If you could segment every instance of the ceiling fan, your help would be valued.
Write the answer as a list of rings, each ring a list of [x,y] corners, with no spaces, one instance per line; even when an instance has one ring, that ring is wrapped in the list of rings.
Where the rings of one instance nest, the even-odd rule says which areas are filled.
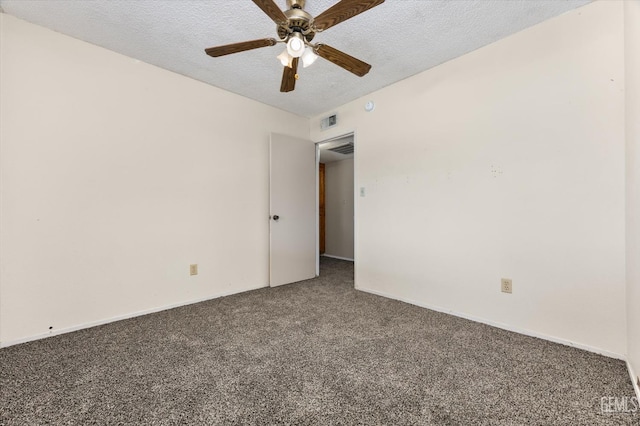
[[[319,56],[361,77],[369,72],[371,65],[327,45],[319,43],[315,45],[311,43],[316,34],[381,4],[385,0],[342,0],[314,18],[304,10],[305,0],[287,0],[287,5],[289,9],[284,12],[275,4],[274,0],[251,0],[276,23],[278,38],[267,38],[213,47],[205,49],[206,54],[213,57],[217,57],[263,47],[273,46],[279,43],[286,43],[287,49],[278,56],[284,67],[280,91],[285,92],[293,91],[298,77],[297,70],[300,58],[303,62],[303,67],[310,65]]]

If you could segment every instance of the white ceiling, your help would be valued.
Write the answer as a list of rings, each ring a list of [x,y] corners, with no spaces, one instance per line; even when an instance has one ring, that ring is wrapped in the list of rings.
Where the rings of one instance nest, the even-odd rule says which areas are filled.
[[[300,77],[293,92],[279,93],[283,67],[275,57],[284,49],[282,44],[212,59],[204,53],[203,48],[268,37],[277,38],[275,24],[251,0],[30,0],[0,0],[0,6],[4,12],[68,35],[302,116],[310,117],[333,109],[338,106],[500,39],[535,24],[590,2],[592,0],[389,0],[377,7],[316,35],[314,41],[330,45],[372,65],[371,72],[360,78],[321,58],[310,67],[298,70]],[[307,0],[306,11],[315,17],[338,0]],[[285,0],[275,0],[284,11],[286,4]]]

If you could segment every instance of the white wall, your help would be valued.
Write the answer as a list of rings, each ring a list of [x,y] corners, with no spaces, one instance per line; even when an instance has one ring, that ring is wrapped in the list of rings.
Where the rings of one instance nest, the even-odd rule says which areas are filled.
[[[628,361],[637,380],[640,373],[640,225],[640,0],[625,1],[625,27],[626,101],[626,123],[627,159],[626,167],[627,175],[627,231],[626,238],[627,244],[626,261],[627,282],[628,350]],[[640,389],[636,388],[636,392],[640,393]]]
[[[354,259],[354,165],[353,158],[340,161],[325,163],[325,201],[326,211],[325,215],[326,225],[326,236],[325,255],[349,259]]]
[[[338,127],[321,133],[318,115],[311,122],[312,139],[320,141],[356,130],[358,141],[356,187],[366,187],[366,198],[357,197],[356,287],[419,304],[620,357],[626,353],[625,279],[625,181],[623,3],[616,1],[596,2],[543,23],[338,108]],[[500,293],[500,277],[513,278],[513,295]],[[369,98],[377,103],[374,112],[366,113],[363,107]]]
[[[268,282],[268,140],[271,131],[308,138],[308,120],[154,67],[0,13],[1,18],[0,121],[1,186],[0,341],[4,345],[58,331],[169,306],[265,286]],[[189,277],[189,263],[199,263],[199,276]]]

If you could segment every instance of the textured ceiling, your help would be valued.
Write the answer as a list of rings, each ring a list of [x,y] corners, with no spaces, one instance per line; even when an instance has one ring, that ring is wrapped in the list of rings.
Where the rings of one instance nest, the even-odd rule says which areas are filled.
[[[370,73],[360,78],[321,58],[308,68],[300,69],[295,91],[288,93],[279,93],[282,66],[275,57],[284,49],[282,44],[217,58],[206,56],[203,48],[268,37],[277,38],[275,25],[251,0],[56,0],[0,0],[4,12],[68,35],[279,108],[308,117],[332,110],[338,106],[500,39],[535,24],[590,2],[590,0],[389,0],[377,7],[316,35],[314,41],[330,45],[372,65]],[[307,0],[306,10],[315,17],[338,0]],[[284,11],[286,5],[285,0],[275,0]]]

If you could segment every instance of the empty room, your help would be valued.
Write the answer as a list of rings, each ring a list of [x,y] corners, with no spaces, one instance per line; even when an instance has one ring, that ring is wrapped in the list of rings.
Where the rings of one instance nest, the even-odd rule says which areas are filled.
[[[93,0],[0,0],[0,425],[121,424],[640,425],[640,0]]]

